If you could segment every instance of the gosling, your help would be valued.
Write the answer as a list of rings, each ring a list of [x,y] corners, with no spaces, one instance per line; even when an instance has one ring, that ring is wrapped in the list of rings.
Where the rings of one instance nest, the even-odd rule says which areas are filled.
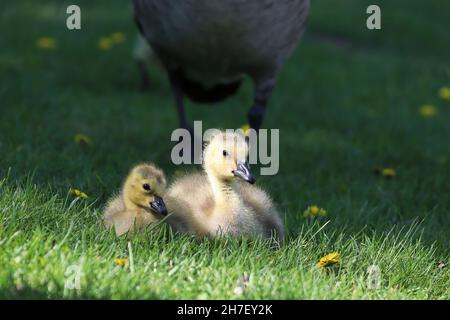
[[[103,222],[108,229],[114,227],[117,237],[129,232],[141,230],[153,223],[160,221],[167,213],[166,206],[161,196],[164,192],[166,188],[166,179],[163,171],[152,164],[141,164],[134,167],[129,173],[123,185],[121,192],[109,200],[105,208]]]
[[[246,161],[248,154],[248,145],[243,136],[235,133],[220,132],[213,136],[204,151],[204,173],[193,174],[180,178],[170,186],[165,196],[165,200],[171,215],[168,220],[169,224],[177,230],[211,238],[227,235],[235,237],[245,236],[249,238],[261,237],[282,240],[284,232],[280,217],[269,195],[261,189],[250,184],[255,184],[255,180]]]

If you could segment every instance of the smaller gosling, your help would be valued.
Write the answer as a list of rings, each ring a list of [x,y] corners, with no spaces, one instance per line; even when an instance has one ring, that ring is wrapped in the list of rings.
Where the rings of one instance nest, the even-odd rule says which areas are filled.
[[[166,179],[162,170],[152,164],[141,164],[134,167],[129,173],[123,185],[121,192],[109,200],[105,208],[103,222],[108,229],[114,227],[117,236],[120,236],[130,231],[141,230],[153,223],[157,222],[167,215],[167,210],[162,197],[165,191],[166,185]]]
[[[246,161],[248,154],[248,145],[243,136],[235,133],[220,132],[213,137],[204,151],[204,173],[191,175],[178,179],[169,187],[165,197],[171,216],[167,221],[171,226],[181,231],[212,238],[225,234],[236,237],[247,236],[251,238],[259,236],[278,240],[282,240],[284,233],[283,226],[277,210],[270,197],[265,191],[251,184],[256,183]]]

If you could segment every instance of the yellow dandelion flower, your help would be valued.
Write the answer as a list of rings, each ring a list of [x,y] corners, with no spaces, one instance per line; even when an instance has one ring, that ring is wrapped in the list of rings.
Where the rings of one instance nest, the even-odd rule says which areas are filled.
[[[79,198],[83,199],[87,199],[89,196],[85,193],[81,191],[78,189],[71,189],[71,194],[76,197]]]
[[[438,113],[438,111],[436,107],[432,105],[424,105],[420,107],[419,111],[423,118],[430,118],[436,116]]]
[[[317,267],[321,269],[322,268],[323,268],[335,265],[338,266],[340,263],[340,257],[339,253],[335,252],[328,254],[320,259],[318,263],[317,262]]]
[[[120,32],[116,32],[112,34],[111,34],[110,38],[113,43],[115,44],[119,44],[124,42],[126,38],[124,33]]]
[[[36,46],[41,49],[46,50],[51,50],[56,48],[56,41],[54,38],[45,36],[46,37],[41,37],[36,40]]]
[[[111,49],[112,45],[113,45],[113,41],[108,37],[101,37],[98,41],[98,48],[101,50],[105,51]]]
[[[311,206],[310,206],[304,211],[303,216],[306,218],[311,217],[315,217],[319,216],[324,217],[322,216],[327,216],[327,212],[326,210],[315,205]]]
[[[115,265],[123,267],[124,266],[128,265],[128,259],[126,258],[117,258],[113,260]]]
[[[442,87],[441,89],[440,87],[439,93],[439,97],[444,100],[450,101],[450,87]]]
[[[76,134],[74,137],[74,141],[77,145],[78,144],[92,145],[92,141],[90,137],[84,134]]]
[[[309,210],[311,214],[311,215],[316,216],[318,214],[319,210],[320,209],[316,206],[312,206],[312,208],[311,206]]]
[[[250,126],[249,124],[245,124],[240,128],[245,136],[248,136],[250,132],[251,127]]]
[[[381,170],[381,175],[385,177],[392,178],[390,177],[395,177],[397,174],[395,170],[391,168],[385,168]]]

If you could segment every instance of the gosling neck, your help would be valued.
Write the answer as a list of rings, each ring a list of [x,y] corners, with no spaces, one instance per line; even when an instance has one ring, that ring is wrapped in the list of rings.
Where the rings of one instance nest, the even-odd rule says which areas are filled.
[[[239,193],[236,191],[236,187],[235,182],[219,179],[215,176],[211,174],[207,174],[209,179],[215,200],[217,204],[227,206],[231,206],[236,203],[240,201]]]

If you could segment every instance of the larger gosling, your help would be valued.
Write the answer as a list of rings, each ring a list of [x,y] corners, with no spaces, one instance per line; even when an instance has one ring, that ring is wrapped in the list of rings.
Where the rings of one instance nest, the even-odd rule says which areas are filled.
[[[125,180],[121,192],[108,201],[105,210],[103,220],[106,227],[115,229],[117,236],[120,236],[130,231],[141,230],[151,224],[159,221],[163,217],[167,215],[167,210],[164,202],[162,196],[166,188],[166,179],[163,171],[152,164],[140,164],[132,169]]]
[[[169,223],[177,229],[182,231],[212,238],[223,235],[255,237],[260,236],[267,238],[274,236],[278,240],[284,236],[282,223],[274,204],[268,194],[259,188],[251,185],[256,182],[246,162],[248,154],[248,145],[243,136],[235,133],[220,132],[213,137],[204,152],[204,173],[190,175],[179,179],[170,186],[165,196],[166,201],[169,211],[172,215],[169,219]]]

